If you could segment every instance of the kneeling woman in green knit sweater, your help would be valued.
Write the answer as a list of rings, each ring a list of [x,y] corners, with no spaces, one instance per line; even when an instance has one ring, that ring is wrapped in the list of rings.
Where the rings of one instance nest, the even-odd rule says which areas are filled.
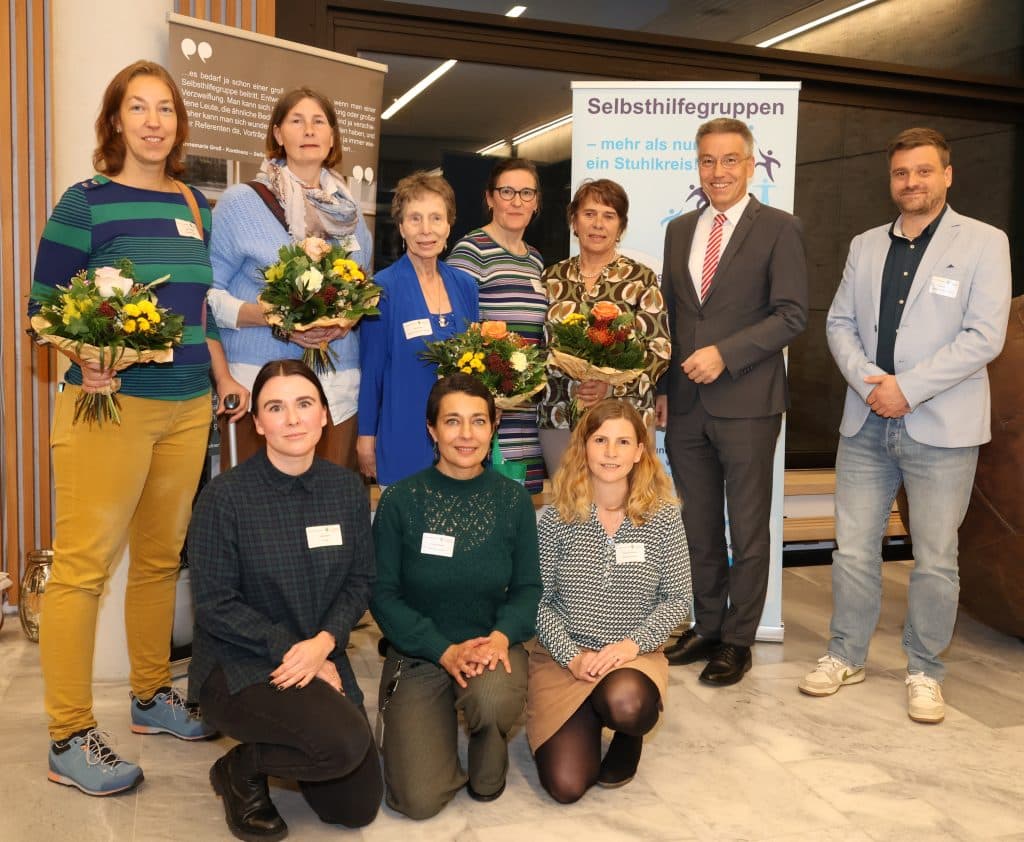
[[[379,695],[379,716],[384,727],[382,744],[388,806],[420,820],[437,814],[465,784],[471,798],[490,801],[502,794],[508,765],[507,734],[522,713],[526,697],[527,657],[521,642],[531,638],[541,589],[535,513],[530,496],[521,485],[483,467],[495,428],[496,412],[492,396],[477,379],[458,373],[435,383],[427,403],[427,428],[438,449],[436,465],[388,487],[381,498],[374,525],[378,578],[370,607],[388,642]],[[468,776],[459,763],[457,748],[459,710],[469,731]]]

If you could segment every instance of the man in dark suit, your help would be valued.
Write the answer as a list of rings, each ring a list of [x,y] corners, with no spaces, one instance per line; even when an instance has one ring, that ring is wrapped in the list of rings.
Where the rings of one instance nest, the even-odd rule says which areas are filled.
[[[762,204],[746,192],[754,170],[754,140],[746,124],[734,119],[716,119],[702,125],[696,134],[701,183],[710,205],[671,221],[666,232],[662,285],[672,331],[672,363],[661,383],[657,407],[659,424],[666,425],[666,445],[675,483],[681,498],[690,551],[696,625],[665,653],[673,665],[709,660],[699,679],[713,685],[734,685],[751,668],[751,648],[766,597],[770,554],[769,528],[774,450],[789,395],[782,349],[804,330],[807,317],[807,283],[805,253],[798,219],[789,214]],[[727,500],[733,557],[730,567],[727,551],[724,509]]]

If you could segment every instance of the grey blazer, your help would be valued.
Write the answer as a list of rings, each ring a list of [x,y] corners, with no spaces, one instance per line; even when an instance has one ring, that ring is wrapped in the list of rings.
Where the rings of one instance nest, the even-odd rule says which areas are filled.
[[[897,381],[912,410],[905,417],[906,431],[916,441],[934,446],[953,447],[980,445],[991,438],[989,385],[986,366],[1001,351],[1007,330],[1011,296],[1011,273],[1008,240],[1003,231],[948,208],[926,249],[910,289],[896,337],[894,358]],[[890,244],[889,224],[871,229],[853,239],[840,285],[825,322],[830,350],[848,385],[839,433],[849,437],[859,431],[870,411],[865,400],[874,386],[863,382],[865,376],[885,373],[875,362],[882,273]]]
[[[799,221],[792,215],[762,204],[752,196],[722,255],[705,303],[699,303],[688,264],[699,211],[690,212],[672,221],[666,231],[662,286],[672,330],[672,360],[662,390],[667,393],[669,414],[681,414],[690,410],[698,399],[711,416],[727,418],[763,417],[783,413],[789,405],[788,386],[782,349],[805,329],[808,309],[808,291],[805,253]],[[688,379],[680,365],[695,349],[715,344],[727,367],[714,383],[697,385]]]

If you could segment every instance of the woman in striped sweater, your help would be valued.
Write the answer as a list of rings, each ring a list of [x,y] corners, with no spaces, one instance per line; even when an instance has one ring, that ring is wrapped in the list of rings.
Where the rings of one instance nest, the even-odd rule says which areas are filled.
[[[131,727],[135,733],[167,733],[189,741],[213,734],[170,681],[169,650],[180,556],[205,453],[211,416],[210,375],[221,397],[235,392],[242,398],[238,416],[248,403],[248,392],[231,378],[212,316],[207,319],[206,294],[213,280],[207,247],[211,215],[203,195],[173,178],[180,173],[188,126],[184,103],[172,78],[162,66],[141,60],[121,70],[108,85],[96,123],[97,145],[92,160],[99,174],[71,186],[60,199],[42,234],[34,273],[33,294],[35,301],[82,270],[114,265],[128,257],[140,283],[171,275],[156,291],[161,305],[184,317],[184,332],[171,364],[134,365],[120,373],[121,424],[73,421],[78,394],[110,389],[115,372],[66,353],[73,360],[56,397],[51,439],[56,515],[53,567],[40,634],[41,656],[50,733],[49,779],[93,795],[107,795],[135,787],[143,778],[140,767],[117,756],[92,711],[91,679],[98,605],[109,571],[126,543],[131,554],[124,608],[132,690]]]
[[[447,260],[448,264],[466,271],[478,281],[481,317],[487,320],[499,320],[532,344],[542,343],[544,321],[547,309],[547,297],[540,280],[544,264],[540,253],[522,239],[527,227],[541,207],[538,174],[533,162],[523,159],[501,159],[492,170],[485,193],[485,202],[493,217],[487,225],[471,231],[454,246]],[[532,402],[520,409],[503,411],[498,431],[500,447],[506,460],[525,462],[527,466],[526,487],[533,494],[541,491],[546,474],[538,437],[536,405]]]

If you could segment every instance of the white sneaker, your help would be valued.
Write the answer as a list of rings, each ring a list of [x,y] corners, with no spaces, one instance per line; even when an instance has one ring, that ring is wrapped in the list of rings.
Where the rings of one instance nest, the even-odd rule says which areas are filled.
[[[913,673],[907,676],[906,682],[908,695],[908,716],[915,721],[925,723],[940,723],[944,718],[944,702],[939,682],[923,673]]]
[[[841,686],[863,682],[866,676],[864,667],[853,667],[834,657],[830,652],[818,660],[817,666],[812,672],[808,673],[798,685],[798,689],[805,694],[818,697],[827,696],[836,693]]]

